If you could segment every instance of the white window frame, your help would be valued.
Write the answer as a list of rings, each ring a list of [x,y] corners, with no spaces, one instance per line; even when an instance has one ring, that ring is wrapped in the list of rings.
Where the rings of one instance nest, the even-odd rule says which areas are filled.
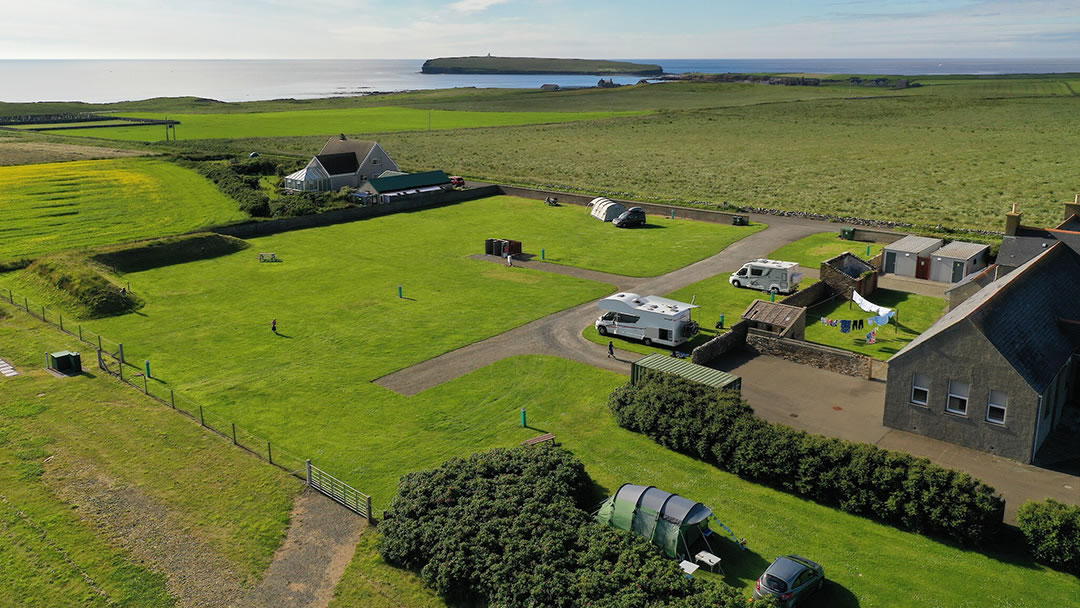
[[[946,405],[946,412],[957,415],[963,416],[967,417],[967,411],[970,405],[970,383],[966,383],[955,381],[958,383],[966,384],[968,395],[963,395],[953,392],[953,381],[950,379],[949,384]],[[955,398],[964,400],[964,410],[953,409],[952,405],[952,399]]]
[[[1008,395],[1003,391],[990,390],[988,396],[986,417],[986,421],[992,424],[1004,426],[1006,420],[1008,405]],[[992,408],[1000,409],[1002,413],[1000,421],[990,418],[990,413]],[[1004,399],[1004,403],[996,403],[993,401],[994,397],[994,393],[999,393]]]
[[[911,404],[926,407],[929,405],[929,401],[930,391],[929,382],[926,383],[926,386],[921,386],[917,384],[918,376],[924,376],[925,380],[929,380],[929,376],[915,372],[912,374],[911,387],[911,392],[909,400]],[[922,401],[916,400],[915,395],[915,390],[921,390],[925,392],[925,399]]]

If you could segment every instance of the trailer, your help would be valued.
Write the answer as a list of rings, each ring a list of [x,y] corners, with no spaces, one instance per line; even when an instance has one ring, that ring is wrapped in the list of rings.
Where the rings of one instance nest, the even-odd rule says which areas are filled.
[[[799,269],[799,263],[765,259],[755,259],[745,264],[729,277],[729,283],[738,288],[744,287],[777,293],[791,293],[797,290],[803,276]]]
[[[691,311],[699,306],[656,296],[642,296],[627,292],[621,292],[598,301],[598,307],[607,312],[597,319],[594,325],[600,334],[619,336],[640,340],[646,345],[656,344],[670,346],[679,346],[697,334],[699,328],[697,323],[691,319]]]

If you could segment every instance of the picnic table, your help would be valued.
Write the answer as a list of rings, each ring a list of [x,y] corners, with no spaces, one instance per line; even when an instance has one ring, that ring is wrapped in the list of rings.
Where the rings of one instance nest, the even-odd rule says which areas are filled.
[[[278,258],[276,257],[276,253],[270,252],[265,253],[258,253],[258,260],[261,262],[279,262]]]

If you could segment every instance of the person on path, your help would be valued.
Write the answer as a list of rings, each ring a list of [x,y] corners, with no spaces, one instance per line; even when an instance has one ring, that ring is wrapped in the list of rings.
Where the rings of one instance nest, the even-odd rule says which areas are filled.
[[[506,257],[506,265],[509,267],[513,267],[512,260],[512,255],[508,253],[507,253],[505,257]]]
[[[272,320],[272,332],[277,335],[277,323],[276,318]]]
[[[609,340],[608,349],[608,358],[615,358],[614,353],[614,348],[613,341]]]

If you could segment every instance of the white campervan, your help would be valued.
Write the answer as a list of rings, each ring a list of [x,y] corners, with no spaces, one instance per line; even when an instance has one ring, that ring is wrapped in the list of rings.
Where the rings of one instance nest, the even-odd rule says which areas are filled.
[[[790,293],[796,291],[803,276],[799,269],[798,263],[764,259],[755,259],[745,264],[736,272],[731,274],[729,281],[734,287],[743,287],[780,293]]]
[[[641,296],[631,293],[618,293],[598,301],[598,305],[601,310],[609,311],[595,321],[595,327],[601,335],[612,335],[623,336],[640,340],[646,345],[659,344],[671,346],[678,346],[693,337],[698,332],[698,324],[691,319],[691,310],[699,306],[656,296]]]

